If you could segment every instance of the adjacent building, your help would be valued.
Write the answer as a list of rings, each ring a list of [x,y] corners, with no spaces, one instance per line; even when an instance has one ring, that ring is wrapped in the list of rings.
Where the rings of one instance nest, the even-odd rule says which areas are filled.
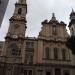
[[[0,0],[0,26],[1,26],[4,15],[6,10],[7,6],[9,0]]]
[[[19,0],[18,3],[15,4],[15,10],[13,15],[10,19],[10,24],[8,32],[5,38],[5,42],[3,42],[3,48],[1,49],[2,51],[0,58],[0,74],[3,75],[75,75],[75,56],[72,52],[72,50],[66,46],[67,38],[70,38],[70,36],[67,32],[66,28],[66,24],[63,22],[62,21],[60,22],[56,19],[55,15],[53,12],[51,20],[48,21],[46,20],[41,23],[42,25],[41,31],[40,31],[38,36],[37,38],[33,37],[25,37],[25,35],[27,27],[26,22],[27,24],[26,17],[27,11],[27,7],[26,0]],[[69,27],[71,32],[71,36],[75,34],[75,13],[73,10],[70,16],[70,22]]]
[[[2,41],[0,41],[0,57],[2,53],[2,50],[4,42]]]

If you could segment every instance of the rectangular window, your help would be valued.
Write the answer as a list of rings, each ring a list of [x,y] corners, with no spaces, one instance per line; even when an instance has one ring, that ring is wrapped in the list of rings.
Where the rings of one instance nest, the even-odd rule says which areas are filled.
[[[33,64],[33,55],[31,54],[30,56],[30,53],[26,53],[28,54],[25,54],[25,64]]]
[[[35,51],[34,50],[34,42],[30,41],[29,41],[27,42],[26,43],[26,49],[24,50],[31,52]]]
[[[2,52],[0,49],[0,56]]]
[[[54,59],[58,59],[58,52],[57,48],[54,48]]]
[[[2,48],[1,44],[0,46],[0,50]]]
[[[64,75],[71,75],[69,73],[65,73]]]
[[[61,70],[57,68],[56,70],[55,68],[55,75],[61,75]]]
[[[42,75],[42,71],[44,70],[38,70],[38,75]]]
[[[66,52],[64,48],[62,51],[62,59],[65,60],[66,60]]]
[[[24,75],[27,75],[27,70],[24,70]]]
[[[45,58],[49,59],[49,49],[48,46],[45,50]]]
[[[70,75],[70,71],[68,70],[64,70],[64,75]]]
[[[29,70],[28,75],[32,75],[32,70]]]
[[[30,55],[29,58],[29,64],[33,64],[33,55]]]
[[[33,42],[29,41],[31,42],[26,42],[26,47],[29,48],[35,47],[34,46],[34,42]]]

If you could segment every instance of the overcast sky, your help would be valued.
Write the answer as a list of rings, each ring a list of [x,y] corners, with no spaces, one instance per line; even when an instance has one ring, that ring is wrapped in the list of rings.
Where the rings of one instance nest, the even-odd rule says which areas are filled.
[[[64,21],[68,26],[69,20],[69,16],[72,10],[72,8],[75,9],[75,0],[27,0],[28,9],[27,18],[27,25],[26,36],[30,36],[31,37],[32,36],[33,37],[38,35],[40,30],[41,30],[41,25],[42,27],[41,22],[46,19],[50,20],[53,12],[55,13],[57,20],[62,21]],[[9,2],[5,16],[1,27],[0,30],[0,40],[4,40],[4,36],[5,37],[8,30],[9,24],[9,20],[12,15],[13,15],[14,9],[14,5],[17,0],[9,0]]]

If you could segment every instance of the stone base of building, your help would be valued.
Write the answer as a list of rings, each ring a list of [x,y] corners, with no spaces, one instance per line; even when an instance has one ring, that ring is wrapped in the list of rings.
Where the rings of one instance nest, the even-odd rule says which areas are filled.
[[[4,63],[0,63],[0,75],[75,75],[75,66],[69,66],[71,65],[64,66],[66,65],[59,65],[45,64],[38,64],[32,65],[24,64],[26,65],[22,64],[14,64]]]

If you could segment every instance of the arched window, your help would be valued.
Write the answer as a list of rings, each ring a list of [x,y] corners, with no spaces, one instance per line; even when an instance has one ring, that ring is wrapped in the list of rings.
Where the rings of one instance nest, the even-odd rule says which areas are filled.
[[[20,14],[21,16],[22,12],[22,8],[19,8],[18,10],[18,14]]]
[[[45,58],[49,59],[49,47],[46,47],[45,50]]]
[[[11,54],[14,55],[20,55],[21,53],[21,49],[19,49],[17,45],[13,43],[12,45],[11,43]]]
[[[58,59],[58,49],[56,48],[54,48],[54,58],[55,60]]]

